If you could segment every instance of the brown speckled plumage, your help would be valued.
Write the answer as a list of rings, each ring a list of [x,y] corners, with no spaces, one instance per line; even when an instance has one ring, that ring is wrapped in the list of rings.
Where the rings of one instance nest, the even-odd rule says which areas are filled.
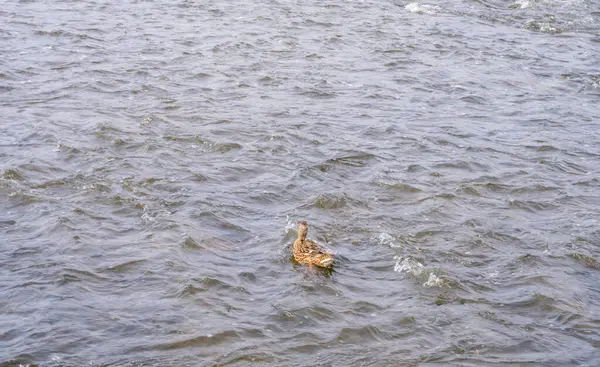
[[[333,255],[311,240],[306,239],[308,229],[308,225],[306,221],[299,222],[298,238],[293,245],[293,252],[295,260],[300,263],[307,264],[312,264],[327,268],[331,267],[333,263]]]

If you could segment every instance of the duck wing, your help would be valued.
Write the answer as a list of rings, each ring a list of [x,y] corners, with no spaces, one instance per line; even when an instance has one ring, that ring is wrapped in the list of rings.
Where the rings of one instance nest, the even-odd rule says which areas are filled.
[[[326,250],[319,245],[314,242],[309,240],[305,240],[303,244],[303,252],[305,252],[312,255],[323,254],[329,254]]]
[[[306,262],[323,267],[330,267],[334,261],[332,254],[330,253],[322,247],[312,241],[306,240],[305,243],[305,249],[308,251],[305,253],[304,260]]]

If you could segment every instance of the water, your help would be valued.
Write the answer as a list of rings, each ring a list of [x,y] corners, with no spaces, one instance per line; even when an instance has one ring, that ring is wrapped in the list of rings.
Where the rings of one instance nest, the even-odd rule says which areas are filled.
[[[0,232],[0,366],[308,366],[595,366],[600,365],[600,197],[600,16],[598,0],[434,1],[415,3],[395,1],[126,1],[112,2],[23,0],[2,2],[0,13]],[[297,220],[309,220],[311,236],[339,254],[333,273],[307,269],[290,261]]]

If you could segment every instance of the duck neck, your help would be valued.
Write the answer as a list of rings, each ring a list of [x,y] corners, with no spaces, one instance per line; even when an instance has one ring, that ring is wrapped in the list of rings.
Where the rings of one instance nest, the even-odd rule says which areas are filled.
[[[298,240],[303,241],[305,241],[307,236],[308,228],[304,227],[301,227],[298,232]]]

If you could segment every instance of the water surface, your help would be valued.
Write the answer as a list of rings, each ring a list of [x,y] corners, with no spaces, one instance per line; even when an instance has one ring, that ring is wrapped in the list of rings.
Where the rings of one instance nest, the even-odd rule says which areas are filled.
[[[597,0],[437,1],[418,3],[395,1],[166,1],[162,0],[105,2],[21,0],[0,3],[0,366],[401,366],[600,366],[600,178],[600,5]],[[298,219],[310,221],[310,236],[337,252],[339,260],[332,274],[303,268],[289,259]]]

